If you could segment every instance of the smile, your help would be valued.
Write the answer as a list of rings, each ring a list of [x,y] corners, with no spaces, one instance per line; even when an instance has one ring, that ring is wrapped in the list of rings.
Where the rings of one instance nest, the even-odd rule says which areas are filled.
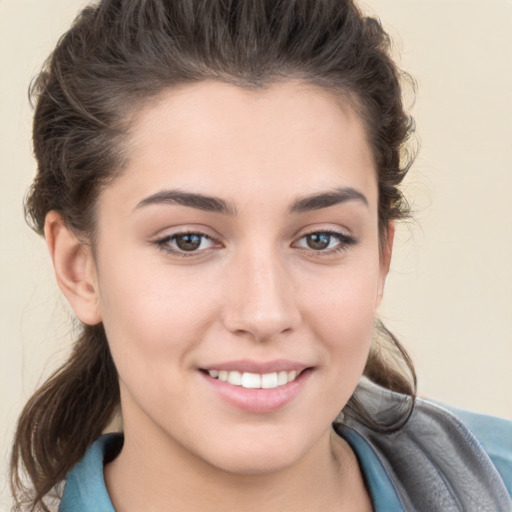
[[[300,373],[296,370],[288,371],[283,371],[261,374],[257,373],[233,371],[219,370],[208,370],[208,374],[213,378],[231,384],[235,386],[239,386],[250,389],[270,389],[280,387],[294,381]]]
[[[273,413],[283,408],[292,402],[306,385],[314,371],[314,366],[302,362],[285,359],[277,359],[262,361],[241,359],[228,361],[212,363],[211,366],[199,367],[199,374],[203,376],[203,382],[224,402],[237,409],[252,413]]]

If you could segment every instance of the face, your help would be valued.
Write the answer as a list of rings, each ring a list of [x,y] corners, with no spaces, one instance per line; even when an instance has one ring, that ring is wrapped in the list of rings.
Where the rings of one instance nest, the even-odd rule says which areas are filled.
[[[147,453],[199,460],[223,470],[245,473],[269,472],[295,464],[319,450],[329,433],[330,424],[354,391],[366,362],[389,256],[379,252],[376,174],[363,127],[353,110],[326,91],[299,83],[280,83],[262,91],[250,91],[224,84],[205,82],[167,93],[138,115],[129,139],[129,158],[125,172],[102,192],[97,209],[98,232],[95,259],[97,303],[119,375],[126,442],[137,439]]]

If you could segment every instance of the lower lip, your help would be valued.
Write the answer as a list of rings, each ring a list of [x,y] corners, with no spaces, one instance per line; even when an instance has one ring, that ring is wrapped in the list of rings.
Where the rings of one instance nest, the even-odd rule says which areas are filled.
[[[201,375],[212,389],[225,401],[232,406],[245,411],[255,413],[268,413],[277,411],[283,408],[293,400],[301,391],[308,379],[312,371],[308,368],[300,373],[300,375],[293,381],[281,386],[275,388],[265,389],[262,388],[254,389],[233,385],[215,378],[210,377],[207,373],[200,372]]]

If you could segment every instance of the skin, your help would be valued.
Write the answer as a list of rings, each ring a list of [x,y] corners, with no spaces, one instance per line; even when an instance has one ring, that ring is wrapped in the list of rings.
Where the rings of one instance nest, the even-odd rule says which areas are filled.
[[[116,510],[269,510],[372,510],[370,500],[354,455],[347,443],[333,433],[330,424],[352,395],[365,365],[391,254],[392,228],[384,249],[379,251],[377,176],[363,126],[353,109],[325,90],[297,82],[278,83],[263,90],[251,91],[215,82],[204,82],[166,93],[136,116],[128,141],[128,163],[122,174],[102,191],[97,208],[97,235],[94,252],[75,238],[54,211],[47,216],[46,235],[60,285],[79,318],[90,325],[103,321],[120,380],[125,444],[119,457],[105,468],[106,483]],[[211,389],[200,369],[239,359],[258,361],[284,359],[299,362],[310,368],[307,380],[293,400],[274,412],[255,413],[232,406]],[[216,212],[154,199],[154,195],[172,189],[222,198],[231,211]],[[290,206],[305,197],[341,189],[355,191],[361,195],[329,206],[290,212]],[[175,235],[182,232],[205,233],[198,249],[180,252]],[[328,248],[317,249],[306,234],[336,232],[327,236]]]

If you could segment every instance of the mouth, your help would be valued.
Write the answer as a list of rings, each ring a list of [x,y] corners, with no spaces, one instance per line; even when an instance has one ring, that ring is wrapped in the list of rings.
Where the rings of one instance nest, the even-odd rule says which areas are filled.
[[[247,389],[272,389],[284,386],[296,380],[303,370],[294,370],[288,371],[284,370],[262,374],[258,373],[223,370],[212,369],[210,370],[203,370],[212,378],[236,386],[240,386]]]
[[[240,410],[252,413],[271,413],[282,409],[295,400],[310,379],[315,368],[300,363],[287,360],[277,360],[265,362],[259,362],[247,360],[238,360],[229,362],[213,364],[209,367],[201,368],[199,372],[210,389],[226,403]]]

